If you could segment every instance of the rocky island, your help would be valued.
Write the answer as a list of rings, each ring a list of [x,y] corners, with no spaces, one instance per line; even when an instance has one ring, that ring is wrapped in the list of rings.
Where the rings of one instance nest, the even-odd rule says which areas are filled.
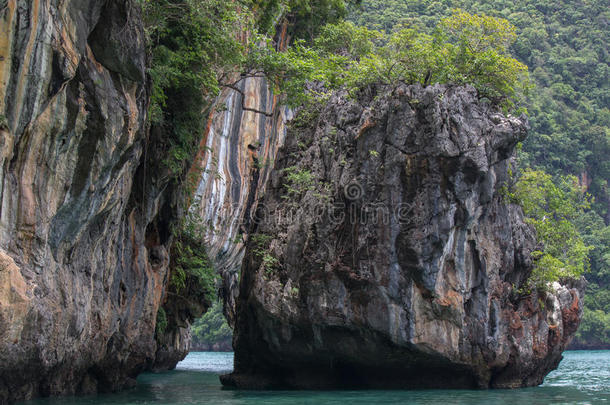
[[[508,174],[515,145],[527,135],[527,120],[503,115],[478,101],[473,88],[436,85],[428,87],[400,85],[392,88],[378,88],[358,103],[341,94],[334,96],[312,122],[288,132],[286,144],[279,154],[266,194],[259,204],[259,220],[254,227],[243,264],[234,341],[236,371],[222,378],[223,384],[243,388],[355,388],[411,388],[415,387],[512,388],[537,385],[558,365],[562,353],[579,324],[582,307],[582,286],[555,283],[551,291],[521,297],[517,291],[532,271],[531,252],[536,248],[535,233],[524,221],[521,208],[506,201],[501,188],[510,180]]]
[[[154,46],[191,50],[189,41],[173,41],[193,26],[177,24],[164,32],[166,43],[150,45],[151,26],[143,18],[142,4],[161,3],[126,0],[0,1],[0,404],[40,397],[115,391],[134,386],[139,373],[172,369],[189,351],[191,323],[211,307],[211,298],[218,290],[229,322],[234,328],[235,371],[221,378],[225,386],[252,389],[285,388],[514,388],[540,384],[545,375],[555,368],[581,321],[584,283],[566,278],[532,291],[525,291],[534,266],[532,254],[538,247],[535,230],[505,191],[513,181],[515,146],[527,136],[527,118],[508,115],[470,84],[429,84],[430,73],[410,84],[401,81],[328,91],[327,97],[294,111],[287,108],[272,75],[250,74],[222,65],[185,63],[170,73],[192,78],[204,71],[232,82],[197,82],[175,88],[152,73]],[[272,9],[274,51],[285,51],[292,39],[303,35],[294,14],[283,19]],[[180,229],[187,215],[199,216],[207,228],[185,249]],[[233,30],[225,34],[237,50],[248,41],[248,31],[226,19]],[[217,27],[216,17],[225,3],[211,5],[212,27]],[[193,272],[184,271],[183,253],[196,265]],[[341,14],[332,13],[317,24],[340,21]],[[302,92],[318,85],[308,79],[297,90]],[[255,23],[264,25],[261,1]],[[155,107],[166,120],[154,121]],[[188,107],[189,122],[180,115]]]

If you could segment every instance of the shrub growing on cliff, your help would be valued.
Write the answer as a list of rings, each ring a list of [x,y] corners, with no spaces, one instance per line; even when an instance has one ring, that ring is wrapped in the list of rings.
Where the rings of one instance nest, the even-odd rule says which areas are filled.
[[[304,193],[315,188],[316,181],[311,171],[303,169],[300,169],[296,166],[292,166],[283,170],[286,177],[285,186],[287,190],[287,195],[281,197],[287,199],[294,199]]]
[[[163,307],[159,307],[159,309],[157,313],[155,331],[156,335],[159,336],[163,335],[167,329],[168,323],[167,315]]]
[[[254,255],[261,261],[261,264],[265,271],[265,274],[268,275],[272,274],[276,269],[280,267],[280,263],[278,259],[270,252],[270,245],[273,239],[272,236],[264,234],[255,234],[251,236]]]
[[[574,223],[575,218],[589,205],[588,197],[578,189],[576,177],[562,177],[556,186],[550,175],[540,171],[525,170],[515,186],[512,196],[522,207],[529,223],[533,224],[536,229],[538,239],[543,245],[543,249],[533,252],[535,267],[529,281],[530,287],[543,287],[549,282],[557,281],[562,278],[579,278],[588,270],[589,264],[588,255],[590,248],[583,241]]]
[[[148,72],[152,80],[152,87],[149,117],[154,124],[163,128],[171,147],[165,161],[172,175],[179,176],[185,169],[185,163],[192,157],[206,117],[204,111],[219,92],[221,76],[242,65],[244,49],[236,34],[236,27],[247,27],[249,23],[248,15],[240,13],[240,2],[217,0],[138,0],[143,10],[151,64]]]
[[[216,285],[217,277],[207,253],[204,242],[205,228],[200,217],[196,213],[196,209],[192,209],[174,230],[174,240],[172,246],[172,255],[173,261],[171,278],[170,283],[174,290],[178,293],[188,287],[189,279],[195,281],[199,290],[203,292],[208,302],[212,302],[213,297],[215,297]]]

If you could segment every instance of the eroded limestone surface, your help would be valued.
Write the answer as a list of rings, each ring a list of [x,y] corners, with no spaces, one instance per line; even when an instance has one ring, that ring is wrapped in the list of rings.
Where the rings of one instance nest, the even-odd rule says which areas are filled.
[[[134,384],[137,373],[154,364],[157,347],[154,337],[156,313],[164,292],[168,271],[168,234],[158,222],[171,223],[172,213],[159,220],[160,207],[171,205],[172,194],[162,172],[153,170],[149,162],[163,154],[163,144],[153,137],[147,139],[144,129],[148,99],[145,75],[145,47],[140,18],[130,1],[26,1],[8,0],[0,3],[0,112],[7,122],[0,130],[0,402],[42,395],[57,395],[114,390]]]
[[[290,387],[294,388],[367,387],[515,387],[538,385],[546,374],[556,367],[580,320],[582,286],[554,284],[549,294],[521,296],[516,292],[533,269],[530,254],[536,245],[534,230],[524,222],[521,208],[504,201],[502,187],[507,184],[510,161],[517,143],[526,137],[526,120],[503,115],[477,99],[475,89],[468,87],[398,85],[392,88],[377,88],[354,103],[343,94],[334,95],[318,116],[289,130],[284,148],[280,152],[265,195],[258,206],[258,222],[253,226],[243,266],[235,335],[235,372],[222,378],[224,384],[244,388]]]

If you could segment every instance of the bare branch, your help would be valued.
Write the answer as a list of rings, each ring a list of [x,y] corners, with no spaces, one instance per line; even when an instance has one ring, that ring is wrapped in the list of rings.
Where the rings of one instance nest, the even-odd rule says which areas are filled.
[[[256,108],[246,107],[245,102],[246,96],[244,92],[239,88],[236,86],[229,84],[224,84],[223,86],[231,89],[241,94],[242,96],[241,98],[242,110],[262,114],[268,117],[272,117],[273,116],[273,112],[268,112],[257,109]]]

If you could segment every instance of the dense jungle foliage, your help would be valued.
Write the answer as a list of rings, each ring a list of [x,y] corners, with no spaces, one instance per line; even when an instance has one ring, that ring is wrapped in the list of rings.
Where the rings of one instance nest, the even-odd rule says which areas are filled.
[[[608,182],[610,171],[610,111],[608,43],[610,12],[602,0],[579,1],[435,0],[370,0],[354,1],[332,0],[138,0],[143,8],[152,63],[150,74],[153,84],[150,124],[164,129],[173,148],[165,164],[177,178],[187,168],[213,100],[223,87],[235,87],[244,76],[265,74],[290,106],[322,99],[335,88],[346,88],[353,94],[373,82],[450,83],[474,85],[483,99],[515,113],[527,110],[533,128],[519,155],[519,171],[509,195],[523,205],[545,247],[536,254],[537,266],[529,285],[538,288],[548,281],[585,274],[589,282],[584,320],[577,340],[593,345],[610,345],[610,222]],[[278,53],[275,27],[287,24],[293,45]],[[247,38],[236,34],[237,30],[250,33]]]

